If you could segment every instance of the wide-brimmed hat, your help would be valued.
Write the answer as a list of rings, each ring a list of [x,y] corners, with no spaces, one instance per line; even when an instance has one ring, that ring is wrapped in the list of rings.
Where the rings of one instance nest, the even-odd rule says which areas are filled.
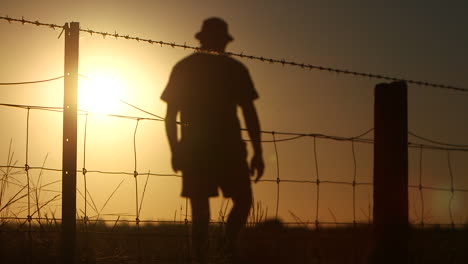
[[[227,41],[232,41],[233,37],[228,33],[228,25],[223,19],[215,17],[205,19],[202,26],[202,30],[195,35],[196,38],[200,40],[207,39],[223,39]]]

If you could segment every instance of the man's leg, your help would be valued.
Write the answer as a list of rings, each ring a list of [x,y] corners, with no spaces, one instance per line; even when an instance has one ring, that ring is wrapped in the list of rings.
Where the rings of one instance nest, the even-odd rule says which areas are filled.
[[[226,237],[227,247],[228,253],[234,254],[236,250],[236,243],[238,239],[239,234],[241,230],[245,225],[247,221],[251,206],[252,202],[252,194],[251,190],[245,192],[238,195],[232,197],[233,203],[233,207],[229,215],[226,228]]]
[[[191,204],[192,210],[192,245],[193,255],[194,259],[200,263],[208,263],[208,229],[210,213],[209,204],[209,197],[197,198],[190,197]]]

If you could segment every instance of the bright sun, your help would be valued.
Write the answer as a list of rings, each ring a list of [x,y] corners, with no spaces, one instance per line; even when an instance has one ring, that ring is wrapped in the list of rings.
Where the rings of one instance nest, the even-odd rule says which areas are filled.
[[[78,94],[78,99],[79,109],[84,111],[108,114],[115,113],[123,104],[118,100],[124,97],[124,84],[117,74],[109,71],[96,71],[92,74],[81,77]]]

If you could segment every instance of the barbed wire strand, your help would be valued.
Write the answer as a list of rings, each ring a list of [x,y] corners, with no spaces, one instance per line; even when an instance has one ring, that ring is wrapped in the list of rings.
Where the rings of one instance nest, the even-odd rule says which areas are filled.
[[[174,48],[181,48],[196,51],[208,52],[236,57],[258,61],[265,63],[276,64],[284,66],[290,66],[297,67],[302,69],[323,71],[325,72],[349,75],[374,79],[379,79],[389,81],[403,81],[407,83],[423,86],[452,90],[462,92],[468,92],[468,88],[457,87],[455,86],[443,84],[394,77],[377,74],[354,71],[315,65],[282,59],[277,59],[254,55],[247,55],[242,52],[238,53],[232,52],[215,52],[208,50],[204,50],[199,47],[191,46],[184,44],[179,44],[172,42],[162,41],[158,41],[150,39],[127,35],[115,33],[111,33],[87,29],[80,28],[80,31],[93,35],[99,35],[105,38],[108,36],[117,39],[133,40],[139,42],[145,42],[151,44],[156,44],[161,46],[166,46]],[[53,24],[42,23],[38,21],[30,21],[23,19],[17,19],[1,16],[0,15],[0,20],[5,20],[9,22],[19,22],[23,24],[32,24],[38,26],[46,26],[55,29],[64,27]]]
[[[5,20],[9,22],[9,23],[14,22],[18,22],[24,25],[26,24],[30,24],[38,26],[43,26],[51,28],[55,30],[56,29],[63,29],[64,27],[65,26],[60,26],[56,24],[44,23],[37,21],[32,21],[24,19],[24,17],[20,18],[22,19],[15,18],[11,18],[7,16],[0,16],[0,20]]]
[[[63,78],[65,77],[63,76],[58,76],[53,78],[42,80],[30,81],[18,82],[4,83],[0,83],[0,86],[15,85],[21,85],[34,84],[48,82],[56,80]]]
[[[274,64],[280,64],[283,66],[289,66],[298,67],[303,69],[323,71],[333,73],[350,75],[375,79],[379,79],[389,81],[404,81],[404,82],[421,86],[426,86],[463,92],[468,92],[467,88],[456,87],[451,85],[439,84],[422,81],[394,77],[377,74],[353,71],[309,64],[286,60],[282,59],[282,60],[253,55],[245,55],[242,51],[241,53],[229,52],[215,52],[211,50],[204,50],[199,47],[191,46],[163,41],[158,41],[127,35],[123,35],[116,33],[112,34],[88,29],[80,29],[80,31],[88,33],[91,35],[95,34],[100,35],[104,38],[107,36],[111,36],[117,39],[135,40],[139,42],[146,42],[150,44],[158,44],[162,46],[169,46],[173,48],[180,48],[203,52],[215,53],[221,55],[225,55],[242,58]]]
[[[276,141],[275,134],[276,133],[272,132],[272,135],[275,153],[276,163],[276,175],[277,173],[276,182],[277,186],[276,205],[275,218],[277,221],[278,217],[279,208],[280,200],[280,181],[281,183],[280,177],[280,173],[279,156]]]

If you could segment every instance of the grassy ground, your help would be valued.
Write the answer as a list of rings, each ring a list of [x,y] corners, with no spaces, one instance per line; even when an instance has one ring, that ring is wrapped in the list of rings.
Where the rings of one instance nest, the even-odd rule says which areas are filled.
[[[239,247],[240,263],[367,263],[372,249],[372,232],[368,226],[333,228],[325,228],[314,230],[298,227],[287,227],[273,221],[246,228],[242,234]],[[189,263],[190,250],[189,243],[190,224],[174,224],[142,225],[137,229],[135,225],[121,224],[106,226],[102,224],[85,226],[78,226],[77,245],[80,262],[85,263]],[[57,226],[53,224],[32,225],[30,233],[28,225],[4,224],[0,228],[0,263],[58,263],[60,240]],[[468,263],[468,229],[456,230],[437,228],[411,230],[409,238],[410,263]],[[227,263],[219,248],[223,230],[223,225],[213,224],[210,231],[210,253],[211,263]]]

